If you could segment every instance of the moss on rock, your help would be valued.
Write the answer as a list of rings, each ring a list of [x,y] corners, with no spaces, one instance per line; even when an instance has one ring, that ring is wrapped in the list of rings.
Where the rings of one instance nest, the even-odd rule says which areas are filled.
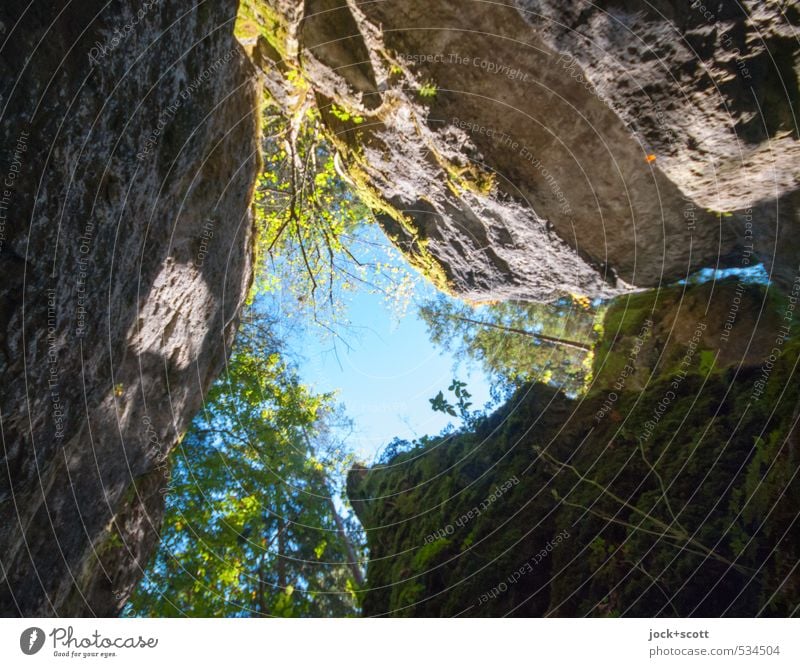
[[[605,338],[596,355],[596,382],[589,394],[573,401],[552,388],[537,384],[521,387],[511,400],[472,431],[425,441],[391,459],[387,464],[351,473],[348,493],[367,531],[371,558],[362,598],[365,615],[437,616],[470,615],[720,616],[790,614],[796,604],[799,580],[792,568],[800,555],[800,531],[794,521],[800,490],[792,472],[798,465],[798,386],[795,367],[800,356],[800,339],[780,337],[781,300],[758,285],[739,289],[735,280],[715,285],[684,286],[627,297],[610,305],[605,324]],[[697,320],[706,303],[721,303],[725,312],[738,290],[739,298],[767,304],[762,313],[748,305],[724,343],[719,340],[726,320]],[[727,346],[747,331],[750,344],[737,363]],[[631,346],[649,319],[648,334],[632,361]],[[620,384],[620,373],[628,366],[633,372]],[[776,344],[781,351],[772,364],[768,361]]]

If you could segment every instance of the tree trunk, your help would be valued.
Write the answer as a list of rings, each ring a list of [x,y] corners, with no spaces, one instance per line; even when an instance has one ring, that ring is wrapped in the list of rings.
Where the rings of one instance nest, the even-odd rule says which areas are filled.
[[[354,546],[346,530],[343,520],[339,514],[332,496],[327,478],[323,470],[318,472],[319,477],[322,488],[338,531],[344,544],[348,559],[348,565],[351,571],[354,580],[360,587],[364,585],[364,577],[359,565],[359,560]],[[313,446],[306,430],[302,429],[303,435],[310,453],[314,452]]]
[[[547,343],[577,349],[586,352],[590,352],[593,347],[589,344],[568,340],[529,331],[522,329],[500,325],[489,322],[473,319],[458,315],[447,314],[446,316],[452,319],[458,320],[465,323],[483,326],[533,338]]]
[[[364,583],[363,575],[359,565],[359,561],[354,547],[347,533],[343,522],[336,508],[327,486],[326,479],[322,479],[325,486],[327,499],[336,524],[345,546],[349,562],[348,564],[355,580],[359,587],[363,587]]]
[[[278,519],[278,542],[277,565],[278,586],[279,586],[281,590],[285,590],[287,585],[286,564],[284,555],[285,549],[284,529],[285,527],[283,518],[279,516]]]

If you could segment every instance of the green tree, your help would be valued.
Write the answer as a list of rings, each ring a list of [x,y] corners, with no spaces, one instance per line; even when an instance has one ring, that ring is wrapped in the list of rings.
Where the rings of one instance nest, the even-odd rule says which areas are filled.
[[[128,614],[155,616],[338,616],[354,614],[357,609],[356,590],[361,584],[362,541],[337,482],[342,467],[349,467],[351,459],[338,441],[337,416],[330,395],[315,395],[301,384],[295,371],[280,353],[282,344],[273,337],[274,322],[250,321],[243,326],[235,351],[222,378],[212,387],[202,411],[173,455],[173,468],[160,547],[142,583],[130,602]]]
[[[326,136],[318,111],[310,101],[301,105],[291,119],[274,107],[268,106],[264,114],[262,151],[263,170],[259,178],[254,199],[256,216],[258,267],[255,293],[265,293],[280,290],[291,298],[293,306],[307,318],[331,333],[338,334],[348,323],[344,320],[343,295],[357,289],[365,289],[380,293],[393,301],[401,302],[409,293],[411,277],[387,259],[363,228],[374,223],[372,213],[360,200],[337,167],[337,155]]]
[[[593,345],[597,337],[599,313],[586,299],[565,297],[552,304],[505,302],[476,308],[441,296],[423,303],[419,312],[425,322],[433,342],[460,357],[467,357],[477,361],[494,380],[498,399],[514,386],[530,381],[539,381],[559,386],[568,394],[578,394],[590,379]]]

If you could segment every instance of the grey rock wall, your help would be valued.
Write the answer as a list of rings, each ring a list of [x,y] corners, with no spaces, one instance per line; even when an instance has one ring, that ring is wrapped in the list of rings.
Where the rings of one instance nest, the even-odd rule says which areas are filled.
[[[344,165],[359,188],[374,202],[385,230],[431,276],[454,292],[477,301],[510,298],[542,300],[567,291],[601,297],[675,281],[702,267],[764,264],[784,286],[797,275],[796,202],[800,148],[797,132],[798,70],[797,9],[777,3],[718,3],[710,20],[696,3],[556,2],[524,0],[508,5],[480,2],[355,2],[351,0],[309,0],[303,3],[269,0],[272,13],[284,19],[277,50],[283,63],[302,71],[340,146]]]
[[[158,533],[169,472],[163,460],[200,406],[203,393],[222,367],[251,278],[250,197],[257,166],[257,94],[251,65],[232,35],[237,2],[87,2],[5,2],[0,9],[0,114],[0,173],[4,179],[0,263],[0,353],[2,444],[0,467],[0,615],[110,615],[118,613],[140,576]]]

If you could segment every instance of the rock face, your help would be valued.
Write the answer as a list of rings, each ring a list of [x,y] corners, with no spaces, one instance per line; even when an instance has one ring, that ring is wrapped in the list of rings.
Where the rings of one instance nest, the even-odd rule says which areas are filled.
[[[365,615],[430,616],[791,616],[800,592],[800,575],[792,569],[800,554],[800,529],[795,520],[800,493],[797,481],[799,393],[796,370],[800,339],[785,338],[784,316],[792,305],[774,293],[733,281],[619,297],[605,317],[605,336],[595,358],[595,382],[587,395],[573,401],[547,385],[522,387],[508,403],[472,430],[417,446],[370,469],[351,470],[347,493],[367,533],[370,558],[362,601]],[[706,309],[712,299],[726,315]]]
[[[353,0],[241,0],[257,34],[249,48],[275,101],[294,117],[317,106],[338,149],[337,162],[397,245],[438,284],[469,299],[548,299],[565,292],[607,297],[682,277],[700,266],[766,264],[779,283],[792,284],[797,273],[798,147],[795,111],[798,97],[797,8],[747,1],[743,10],[698,8],[699,3],[660,2],[646,8],[622,0],[591,5],[524,0],[508,5],[443,0],[358,3]],[[138,579],[157,534],[169,474],[164,460],[199,407],[202,394],[222,366],[252,274],[250,200],[258,159],[258,96],[252,64],[232,36],[238,2],[82,1],[66,8],[9,0],[0,7],[0,135],[0,266],[4,278],[0,288],[0,368],[5,386],[0,401],[0,614],[115,614]]]
[[[0,7],[2,130],[2,209],[0,311],[3,334],[0,351],[2,441],[0,487],[0,613],[6,615],[109,615],[118,613],[139,578],[157,536],[169,473],[164,459],[200,406],[202,395],[223,364],[251,278],[251,192],[257,166],[257,93],[251,65],[232,35],[237,2],[74,2],[63,12],[54,4],[10,1]]]
[[[786,6],[749,0],[740,3],[686,2],[631,3],[622,0],[600,3],[560,3],[547,0],[517,0],[524,18],[550,47],[568,56],[564,64],[579,66],[590,84],[648,150],[657,156],[660,169],[697,208],[730,213],[727,222],[747,245],[753,243],[757,254],[780,283],[790,284],[797,275],[800,250],[797,240],[800,147],[797,118],[800,57],[797,38],[800,10],[789,2]]]
[[[565,3],[520,0],[514,5],[443,2],[356,2],[349,0],[270,1],[259,3],[271,42],[262,41],[262,63],[295,69],[327,120],[346,169],[358,189],[381,213],[380,222],[401,248],[439,283],[470,299],[546,299],[564,291],[607,296],[638,286],[653,286],[680,278],[703,265],[746,266],[762,261],[786,285],[797,273],[798,248],[794,239],[800,149],[794,112],[798,99],[798,46],[793,32],[798,12],[753,2],[710,18],[687,3],[665,2],[644,11],[637,2]]]

